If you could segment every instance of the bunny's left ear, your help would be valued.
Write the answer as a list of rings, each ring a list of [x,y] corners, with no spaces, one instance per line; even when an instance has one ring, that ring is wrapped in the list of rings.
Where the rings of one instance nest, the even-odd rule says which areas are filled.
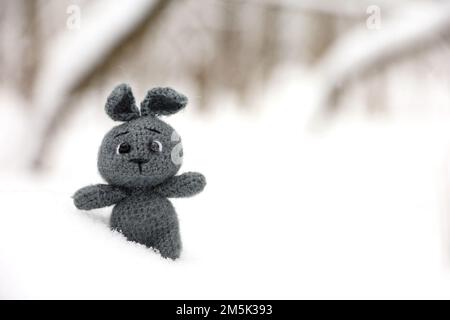
[[[188,101],[187,97],[180,93],[170,88],[154,88],[149,90],[145,98],[142,102],[140,107],[142,116],[153,115],[169,115],[173,114],[177,112],[185,107]]]
[[[118,121],[129,121],[137,118],[140,116],[139,111],[136,106],[134,97],[131,89],[129,85],[125,84],[120,84],[114,89],[108,97],[105,107],[106,112],[113,120]]]

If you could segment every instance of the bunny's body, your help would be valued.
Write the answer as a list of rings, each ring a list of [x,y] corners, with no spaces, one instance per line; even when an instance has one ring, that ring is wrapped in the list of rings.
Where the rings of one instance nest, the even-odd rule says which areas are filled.
[[[180,138],[173,128],[156,116],[175,113],[186,105],[187,98],[169,88],[158,88],[150,90],[141,105],[141,111],[137,110],[131,90],[127,85],[119,85],[109,96],[106,106],[106,112],[115,120],[126,122],[111,129],[104,138],[98,155],[98,170],[108,184],[88,186],[77,191],[74,196],[74,202],[77,208],[87,210],[114,205],[110,223],[112,229],[117,230],[126,236],[128,240],[137,242],[159,250],[162,256],[174,259],[179,257],[181,246],[177,216],[171,203],[167,198],[192,196],[202,191],[206,183],[202,174],[190,172],[175,176],[181,166],[182,152]]]
[[[111,217],[111,227],[116,230],[120,230],[129,240],[144,244],[149,247],[153,247],[159,250],[162,256],[173,258],[179,257],[181,248],[178,221],[175,211],[170,201],[166,198],[150,190],[142,189],[132,190],[132,195],[119,202],[113,209]]]

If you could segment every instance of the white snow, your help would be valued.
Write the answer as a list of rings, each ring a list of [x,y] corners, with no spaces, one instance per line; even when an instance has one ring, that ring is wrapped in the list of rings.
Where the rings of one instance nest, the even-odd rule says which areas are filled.
[[[87,213],[75,210],[70,197],[77,188],[101,181],[96,171],[96,150],[103,135],[113,123],[102,114],[102,101],[84,101],[80,112],[58,142],[50,171],[34,177],[23,171],[2,172],[0,179],[0,298],[154,298],[158,299],[271,298],[450,298],[450,274],[448,266],[448,218],[450,139],[447,117],[429,120],[386,118],[371,120],[345,115],[325,131],[310,131],[306,125],[312,99],[307,74],[303,83],[298,81],[299,69],[275,79],[268,93],[260,99],[264,104],[262,113],[239,114],[228,103],[221,103],[221,113],[199,116],[187,111],[167,119],[182,134],[185,150],[185,161],[182,170],[196,170],[206,174],[208,185],[204,192],[193,198],[173,201],[179,215],[184,249],[181,259],[175,262],[165,260],[151,250],[125,240],[120,234],[112,233],[105,224],[111,207]]]

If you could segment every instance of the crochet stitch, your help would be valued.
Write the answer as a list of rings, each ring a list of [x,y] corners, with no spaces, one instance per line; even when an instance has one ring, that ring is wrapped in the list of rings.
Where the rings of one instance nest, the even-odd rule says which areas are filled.
[[[181,247],[178,219],[175,210],[168,198],[185,197],[192,196],[202,191],[206,184],[205,177],[201,173],[189,172],[176,176],[181,166],[182,152],[181,142],[178,135],[171,126],[157,117],[161,115],[171,115],[184,108],[188,99],[183,95],[170,88],[155,88],[148,91],[139,111],[130,87],[124,83],[114,89],[108,98],[105,107],[106,112],[113,120],[125,122],[113,128],[104,136],[98,155],[98,169],[100,174],[108,184],[91,185],[80,189],[73,196],[75,206],[84,211],[114,205],[110,221],[111,228],[124,234],[127,239],[158,250],[163,257],[174,259],[179,258]]]

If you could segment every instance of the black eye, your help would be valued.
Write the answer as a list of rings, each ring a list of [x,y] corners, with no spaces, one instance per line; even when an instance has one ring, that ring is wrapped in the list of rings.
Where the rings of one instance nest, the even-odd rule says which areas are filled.
[[[116,153],[118,154],[122,154],[129,153],[131,150],[131,146],[126,142],[120,143],[117,147]]]
[[[161,142],[157,141],[158,140],[154,140],[150,142],[149,147],[151,151],[156,152],[161,152],[162,150],[162,146]]]

